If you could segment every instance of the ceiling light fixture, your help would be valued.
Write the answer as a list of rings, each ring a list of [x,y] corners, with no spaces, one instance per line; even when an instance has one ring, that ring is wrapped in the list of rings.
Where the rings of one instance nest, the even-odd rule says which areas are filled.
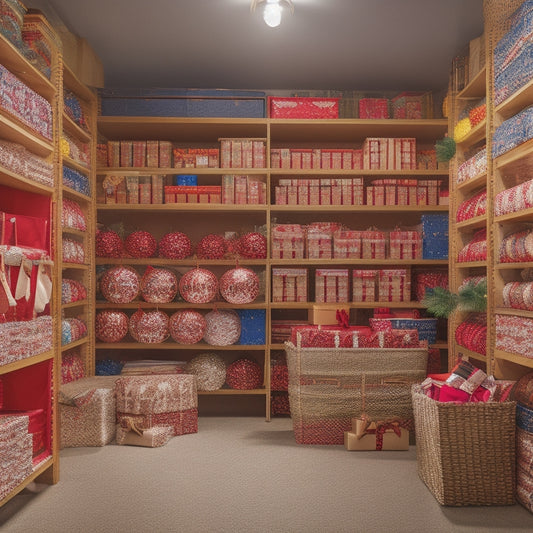
[[[288,6],[292,15],[294,12],[294,6],[291,0],[252,0],[250,11],[254,12],[259,4],[264,4],[263,13],[263,19],[266,24],[271,27],[275,27],[280,26],[283,7],[283,3]]]

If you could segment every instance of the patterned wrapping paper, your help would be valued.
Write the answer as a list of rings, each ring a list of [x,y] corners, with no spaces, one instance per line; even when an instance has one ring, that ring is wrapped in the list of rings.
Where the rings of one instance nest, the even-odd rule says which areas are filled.
[[[76,341],[86,336],[87,334],[87,325],[82,319],[78,318],[67,318],[62,320],[62,333],[61,342],[62,346],[63,346]]]
[[[0,107],[10,113],[23,122],[33,130],[47,139],[52,140],[53,133],[52,110],[50,103],[41,96],[29,88],[5,67],[0,64]]]
[[[504,121],[495,131],[492,140],[492,159],[496,158],[523,143],[533,137],[533,107],[527,107],[512,117]]]
[[[59,400],[60,429],[61,427],[60,448],[94,446],[103,446],[110,443],[115,436],[116,418],[115,383],[119,376],[98,376],[84,378],[62,385],[60,391]]]
[[[533,433],[526,431],[518,426],[516,430],[516,457],[517,465],[516,474],[517,480],[516,495],[518,502],[531,512],[533,512]]]
[[[173,428],[170,426],[156,426],[142,430],[136,427],[134,422],[127,420],[128,428],[124,428],[120,426],[117,428],[116,443],[119,445],[129,445],[149,447],[161,447],[168,443],[168,442],[173,435]]]
[[[0,364],[3,365],[42,353],[52,349],[52,318],[49,316],[43,316],[29,321],[13,322],[8,322],[0,324],[0,344],[3,348],[0,352]]]
[[[533,358],[533,353],[531,349],[531,340],[533,337],[533,319],[524,318],[515,316],[500,315],[496,314],[496,349],[511,353],[517,354],[529,358]]]
[[[457,343],[465,348],[480,354],[486,354],[486,342],[487,334],[486,315],[482,314],[477,315],[473,315],[458,325],[455,332],[455,338]]]
[[[494,201],[495,215],[500,216],[509,213],[515,212],[533,207],[533,179],[530,180],[505,190],[497,194]]]
[[[75,229],[81,231],[86,231],[87,229],[86,219],[80,205],[76,202],[72,200],[64,198],[62,205],[62,213],[61,222],[63,227]]]
[[[505,237],[502,241],[499,252],[499,259],[501,263],[518,262],[526,262],[533,261],[533,230],[525,230],[513,233]]]
[[[78,171],[66,166],[63,166],[63,185],[72,189],[78,192],[87,196],[90,196],[91,192],[91,188],[88,176],[85,175]]]
[[[304,259],[305,235],[304,227],[298,224],[280,224],[272,226],[271,235],[272,259]]]
[[[457,184],[463,183],[487,171],[487,162],[486,155],[487,157],[486,146],[459,166],[457,174]]]
[[[503,289],[503,303],[505,307],[527,310],[533,310],[533,282],[510,282],[505,285]]]
[[[456,215],[456,221],[459,222],[465,221],[475,217],[483,215],[486,213],[487,199],[487,193],[485,189],[474,196],[463,201],[458,207]]]
[[[487,260],[487,242],[486,229],[484,228],[475,233],[470,242],[468,243],[459,251],[457,259],[458,262],[483,261]]]
[[[422,239],[421,234],[417,231],[392,231],[389,235],[389,257],[392,259],[418,259],[422,257]]]
[[[53,187],[55,179],[53,165],[42,158],[30,152],[23,146],[16,143],[0,140],[0,164],[10,170],[31,180],[48,186]]]

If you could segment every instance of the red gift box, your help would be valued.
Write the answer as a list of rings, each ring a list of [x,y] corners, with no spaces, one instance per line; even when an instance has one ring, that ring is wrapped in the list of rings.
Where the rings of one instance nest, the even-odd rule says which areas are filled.
[[[268,97],[269,118],[292,118],[315,119],[334,119],[338,118],[338,98],[293,97]]]

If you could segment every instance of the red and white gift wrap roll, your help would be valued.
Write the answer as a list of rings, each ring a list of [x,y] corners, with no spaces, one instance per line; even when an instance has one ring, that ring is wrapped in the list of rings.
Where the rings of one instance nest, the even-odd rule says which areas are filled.
[[[197,246],[196,252],[199,259],[221,259],[225,256],[227,249],[226,240],[221,235],[209,234],[201,239]]]
[[[141,308],[130,317],[129,324],[129,332],[136,341],[142,343],[160,343],[165,341],[169,335],[169,318],[163,311],[156,310],[145,312]]]
[[[136,270],[130,267],[119,265],[111,268],[104,273],[100,280],[100,291],[106,300],[113,303],[130,303],[138,296],[140,288],[140,277]]]
[[[255,272],[247,268],[239,267],[227,271],[219,278],[219,287],[221,296],[228,302],[234,304],[246,304],[255,301],[259,293],[259,278]]]
[[[148,258],[156,256],[157,246],[157,241],[149,232],[140,230],[130,233],[125,241],[124,245],[127,252],[130,256],[137,258]]]
[[[171,259],[184,259],[192,255],[192,245],[188,236],[181,232],[171,232],[163,236],[159,242],[158,247],[160,257]]]
[[[215,274],[207,269],[199,268],[188,270],[181,278],[179,284],[179,291],[184,300],[188,302],[197,304],[208,303],[216,298],[218,291],[218,280]]]
[[[191,359],[186,366],[186,373],[195,375],[197,379],[197,387],[199,391],[212,391],[220,389],[224,384],[226,380],[226,365],[223,359],[220,355],[213,353],[203,353],[197,355]]]
[[[199,311],[188,309],[176,311],[169,319],[169,331],[172,338],[174,340],[180,344],[195,344],[201,341],[204,336],[207,327],[207,323],[203,315]]]
[[[111,230],[102,230],[97,232],[96,237],[95,248],[96,256],[98,257],[119,258],[123,256],[124,250],[124,245],[120,236],[115,232]]]
[[[226,382],[230,388],[238,390],[250,390],[259,388],[263,382],[263,372],[261,367],[257,362],[247,358],[240,358],[229,365],[226,372]]]
[[[230,345],[237,343],[240,337],[241,331],[241,322],[239,316],[234,310],[222,309],[220,310],[216,309],[206,314],[205,318],[207,326],[204,336],[204,340],[211,345],[223,346]]]
[[[95,319],[95,332],[96,338],[103,342],[114,343],[119,342],[128,334],[128,324],[129,320],[127,316],[124,312],[116,310],[103,310],[98,312]]]
[[[265,236],[257,232],[252,232],[242,235],[238,240],[238,244],[237,244],[239,255],[244,258],[251,259],[265,259],[267,255],[267,240]]]
[[[152,303],[169,303],[174,299],[178,292],[178,281],[176,276],[171,270],[148,266],[141,279],[140,288],[142,298],[147,302]]]

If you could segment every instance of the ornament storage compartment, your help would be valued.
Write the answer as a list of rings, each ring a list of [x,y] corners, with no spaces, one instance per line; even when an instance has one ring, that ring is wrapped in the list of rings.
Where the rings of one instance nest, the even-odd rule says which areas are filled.
[[[414,385],[412,390],[418,469],[419,476],[440,504],[448,506],[495,505],[511,505],[515,503],[515,402],[485,402],[458,404],[440,402],[426,396],[419,385]]]

